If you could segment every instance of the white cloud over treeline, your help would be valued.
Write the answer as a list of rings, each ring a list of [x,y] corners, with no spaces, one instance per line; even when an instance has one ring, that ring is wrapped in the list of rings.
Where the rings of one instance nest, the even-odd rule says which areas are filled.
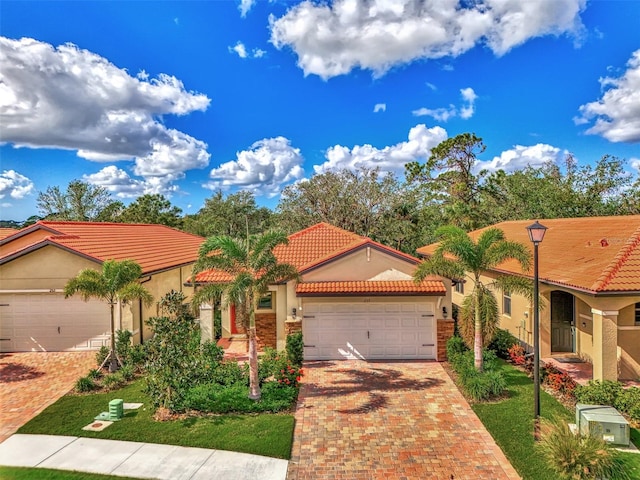
[[[18,147],[41,148],[56,148],[76,151],[79,157],[96,162],[133,161],[132,172],[143,179],[135,181],[122,169],[107,168],[87,179],[100,179],[102,185],[121,196],[132,190],[137,194],[153,192],[168,193],[174,190],[173,182],[183,177],[186,170],[207,167],[210,158],[206,143],[178,130],[167,127],[161,119],[165,115],[184,115],[208,109],[211,100],[204,94],[188,91],[180,80],[164,73],[152,79],[144,72],[134,76],[94,53],[71,44],[55,46],[31,38],[13,39],[0,36],[0,140]]]

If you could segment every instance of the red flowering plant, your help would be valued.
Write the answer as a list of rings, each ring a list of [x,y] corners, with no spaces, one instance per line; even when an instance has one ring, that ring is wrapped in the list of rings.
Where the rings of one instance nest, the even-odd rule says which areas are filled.
[[[303,369],[294,367],[288,363],[284,368],[279,371],[275,372],[275,379],[279,384],[289,386],[298,387],[301,378],[304,374]]]
[[[509,359],[516,365],[525,365],[525,352],[523,347],[519,344],[515,344],[508,349]]]

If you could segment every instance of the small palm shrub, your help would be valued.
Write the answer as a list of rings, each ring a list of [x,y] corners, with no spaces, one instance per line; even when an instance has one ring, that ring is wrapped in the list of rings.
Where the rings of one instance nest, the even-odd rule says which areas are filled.
[[[505,379],[501,372],[497,371],[498,364],[495,352],[488,350],[483,350],[483,371],[479,372],[474,365],[474,353],[470,351],[459,337],[454,337],[447,342],[447,351],[449,362],[454,370],[457,374],[462,389],[467,396],[476,402],[485,401],[503,394],[506,389],[507,384]]]
[[[82,393],[89,392],[95,390],[97,386],[93,378],[86,376],[78,379],[75,385],[75,391]]]
[[[573,480],[602,479],[606,478],[624,480],[629,478],[622,465],[616,451],[603,440],[599,438],[574,434],[566,423],[559,420],[551,421],[543,421],[541,428],[541,441],[539,445],[540,451],[545,458],[548,464],[556,473],[560,479]]]
[[[99,369],[92,369],[88,372],[87,377],[93,380],[96,380],[102,377],[102,371]]]
[[[504,377],[500,372],[494,371],[487,371],[479,372],[474,368],[467,371],[463,381],[463,388],[466,394],[473,400],[478,402],[490,399],[501,395],[507,389],[507,383]]]
[[[286,347],[287,357],[292,365],[299,367],[303,365],[302,364],[304,359],[304,346],[302,332],[297,332],[287,336],[286,343]]]

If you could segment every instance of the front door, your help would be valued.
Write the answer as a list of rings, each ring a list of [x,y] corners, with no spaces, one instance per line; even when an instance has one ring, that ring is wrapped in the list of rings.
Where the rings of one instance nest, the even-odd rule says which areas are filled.
[[[560,291],[551,291],[551,348],[552,352],[574,352],[574,298],[571,294]]]

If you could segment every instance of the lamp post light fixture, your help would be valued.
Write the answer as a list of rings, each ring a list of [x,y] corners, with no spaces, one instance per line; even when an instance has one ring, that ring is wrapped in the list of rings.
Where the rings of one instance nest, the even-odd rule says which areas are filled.
[[[543,241],[547,228],[536,221],[535,223],[527,227],[529,237],[534,247],[534,297],[533,301],[534,327],[534,419],[535,423],[534,428],[534,436],[538,441],[540,409],[540,343],[539,320],[539,281],[538,258],[538,246]]]

